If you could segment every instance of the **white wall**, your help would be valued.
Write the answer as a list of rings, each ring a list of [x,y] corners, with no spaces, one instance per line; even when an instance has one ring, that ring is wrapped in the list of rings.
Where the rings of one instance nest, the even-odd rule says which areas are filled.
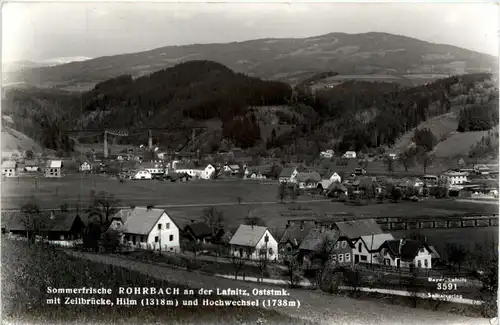
[[[334,182],[336,181],[341,182],[341,178],[340,175],[339,175],[336,173],[334,173],[330,178],[331,181]]]
[[[161,244],[162,250],[169,251],[180,251],[179,230],[175,224],[168,215],[164,212],[149,234],[147,238],[147,243],[152,246],[155,250],[159,250],[159,245]],[[161,230],[157,229],[159,224],[161,224]],[[158,237],[158,242],[155,241],[155,237]],[[171,241],[170,236],[173,236]]]
[[[274,237],[270,233],[268,229],[266,231],[255,247],[255,249],[249,258],[254,260],[258,260],[260,256],[260,249],[267,249],[267,256],[268,260],[272,261],[273,260],[278,259],[278,243]],[[244,255],[240,256],[240,247],[236,246],[232,246],[232,254],[235,256],[247,258],[246,251],[246,247],[241,247],[243,250],[243,254]],[[268,236],[269,240],[266,244],[265,240],[266,236]],[[271,249],[271,253],[269,253],[269,249]]]
[[[422,268],[426,268],[430,269],[432,266],[432,260],[430,252],[425,249],[426,248],[422,248],[418,253],[414,260],[414,263],[416,267]],[[419,266],[419,262],[421,263]],[[427,261],[427,265],[426,263]]]
[[[354,243],[355,247],[353,249],[353,261],[355,261],[355,256],[359,254],[359,263],[369,263],[378,264],[378,259],[374,258],[377,254],[370,254],[364,242],[360,239],[359,239]],[[362,259],[362,258],[366,258],[367,259]]]

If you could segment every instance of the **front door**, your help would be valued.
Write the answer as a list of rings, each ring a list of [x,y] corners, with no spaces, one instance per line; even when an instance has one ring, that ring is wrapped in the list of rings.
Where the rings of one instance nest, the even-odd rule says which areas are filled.
[[[354,263],[357,264],[359,263],[359,255],[357,254],[355,254],[354,259]]]

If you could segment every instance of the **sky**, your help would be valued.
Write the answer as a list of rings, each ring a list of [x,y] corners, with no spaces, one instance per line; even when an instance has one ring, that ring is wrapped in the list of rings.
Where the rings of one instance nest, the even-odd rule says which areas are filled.
[[[498,56],[499,6],[492,3],[290,3],[142,3],[135,2],[105,3],[100,2],[72,3],[68,2],[50,3],[5,3],[2,8],[2,62],[8,62],[25,60],[37,62],[70,57],[95,57],[143,51],[169,45],[183,45],[197,43],[220,43],[262,38],[310,37],[333,32],[357,33],[370,32],[385,32],[413,37],[426,41],[453,45]]]

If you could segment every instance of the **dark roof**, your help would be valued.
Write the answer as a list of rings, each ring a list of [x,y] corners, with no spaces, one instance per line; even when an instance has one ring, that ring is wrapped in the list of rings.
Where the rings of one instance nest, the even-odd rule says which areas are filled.
[[[365,219],[363,220],[356,220],[341,222],[336,222],[335,224],[342,234],[350,239],[354,239],[359,238],[363,236],[383,233],[380,227],[374,219]]]
[[[27,166],[38,166],[40,165],[40,161],[38,160],[32,159],[30,160],[25,160],[25,161],[24,165]]]
[[[188,228],[196,238],[199,238],[212,235],[212,231],[208,224],[204,222],[198,222],[196,223],[192,223],[185,226],[184,231],[188,233]]]
[[[322,231],[319,229],[313,229],[309,234],[303,241],[299,247],[300,250],[310,251],[314,251],[316,252],[321,251],[325,244],[328,244],[327,250],[330,250],[332,246],[336,243],[340,236],[340,233],[336,230],[326,230]]]
[[[279,243],[280,244],[285,244],[289,242],[295,246],[300,246],[304,239],[309,235],[311,231],[317,227],[314,223],[308,222],[302,224],[299,222],[289,226],[285,231],[285,232]]]
[[[327,190],[330,192],[331,191],[339,191],[346,192],[347,190],[346,186],[339,182],[334,182],[329,185]]]
[[[53,212],[43,212],[39,215],[43,220],[41,225],[43,231],[50,231],[65,232],[70,231],[75,221],[75,220],[79,220],[84,227],[84,224],[82,220],[79,215],[72,212],[66,212],[57,211]],[[7,230],[12,231],[26,231],[26,227],[24,221],[24,216],[22,213],[18,213],[10,218],[9,222],[6,226]]]
[[[290,176],[291,178],[292,174],[296,169],[295,167],[285,167],[287,168],[283,168],[279,176],[280,178],[285,177],[289,178]]]
[[[306,181],[320,182],[322,179],[319,173],[317,172],[301,172],[297,174],[297,177],[296,177],[299,182],[308,182]]]
[[[431,252],[428,246],[424,243],[416,240],[407,239],[403,240],[403,244],[401,248],[401,255],[399,252],[399,248],[401,240],[388,240],[380,247],[388,249],[390,254],[396,257],[400,257],[404,261],[412,261],[417,255],[419,250],[424,247]]]
[[[187,163],[178,163],[175,165],[175,169],[196,169],[196,166],[191,162]]]

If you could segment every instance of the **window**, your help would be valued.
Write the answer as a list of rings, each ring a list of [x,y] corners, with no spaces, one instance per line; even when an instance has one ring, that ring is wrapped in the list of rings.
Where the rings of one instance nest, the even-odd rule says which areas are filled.
[[[342,254],[338,254],[338,262],[341,263],[344,261],[344,255]]]
[[[124,237],[125,241],[129,241],[129,235],[125,235]]]
[[[362,250],[362,243],[361,241],[358,245],[358,250],[361,254]]]
[[[174,235],[170,235],[169,238],[170,241],[173,241],[174,239]]]
[[[361,261],[367,261],[367,256],[365,256],[361,255],[360,257]]]
[[[141,242],[145,242],[145,236],[141,236]]]
[[[428,261],[426,258],[424,261],[424,265],[427,269],[428,265]]]
[[[337,259],[337,255],[335,254],[334,253],[331,257],[332,261],[336,261]]]
[[[157,235],[155,238],[155,242],[159,242],[159,238]]]
[[[287,249],[288,252],[292,252],[290,251],[292,250],[290,246],[288,246]]]
[[[417,264],[420,269],[422,266],[422,264],[420,260],[419,261],[418,259]]]
[[[162,229],[162,225],[160,224],[158,224],[158,230],[161,230]]]
[[[335,249],[338,249],[340,245],[339,241],[338,243],[337,241],[334,246]]]
[[[170,223],[166,223],[166,229],[170,229]]]
[[[269,237],[267,234],[265,237],[265,241],[266,243],[269,242]]]
[[[350,262],[351,260],[351,255],[350,253],[346,253],[344,258],[345,262]]]
[[[342,241],[342,245],[341,243],[342,247],[342,248],[346,248],[347,246],[347,241]]]

